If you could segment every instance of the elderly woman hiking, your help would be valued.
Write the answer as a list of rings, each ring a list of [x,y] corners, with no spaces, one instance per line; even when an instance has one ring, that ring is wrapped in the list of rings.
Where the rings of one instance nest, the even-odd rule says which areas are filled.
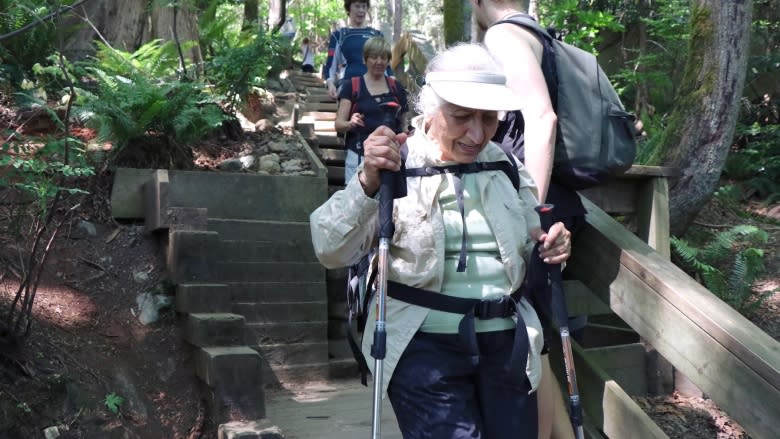
[[[541,324],[521,290],[534,243],[540,242],[539,258],[554,265],[567,260],[570,250],[570,233],[558,222],[546,233],[542,232],[534,208],[538,202],[532,180],[521,164],[510,165],[508,156],[490,140],[497,128],[499,111],[516,109],[517,98],[506,86],[500,69],[482,45],[457,45],[432,59],[417,104],[420,115],[413,120],[414,135],[398,134],[382,125],[364,141],[365,162],[351,181],[311,215],[313,242],[318,258],[327,267],[341,267],[353,263],[371,250],[379,228],[375,195],[380,186],[380,170],[399,171],[404,160],[408,195],[395,201],[393,215],[395,230],[389,249],[385,373],[382,385],[389,397],[404,438],[430,438],[537,439],[536,388],[540,380]],[[368,333],[363,342],[364,354],[370,352],[371,337]]]

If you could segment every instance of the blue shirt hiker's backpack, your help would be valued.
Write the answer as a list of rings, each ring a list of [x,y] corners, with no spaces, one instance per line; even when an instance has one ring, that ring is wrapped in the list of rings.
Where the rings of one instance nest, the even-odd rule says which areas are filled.
[[[552,178],[558,183],[573,190],[581,190],[601,184],[631,167],[636,154],[635,130],[633,124],[634,116],[626,112],[618,96],[594,55],[554,38],[553,33],[544,29],[529,15],[520,13],[508,17],[494,24],[511,23],[521,26],[535,33],[543,43],[542,68],[552,103],[558,119]],[[520,112],[511,112],[496,137],[505,146],[509,145],[518,158],[524,159],[522,148],[523,119]]]

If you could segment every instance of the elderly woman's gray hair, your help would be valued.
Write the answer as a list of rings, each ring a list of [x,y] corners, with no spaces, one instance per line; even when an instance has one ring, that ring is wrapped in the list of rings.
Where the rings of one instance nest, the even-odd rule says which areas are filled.
[[[467,71],[490,72],[502,75],[502,69],[482,44],[469,44],[461,43],[441,52],[430,61],[426,69],[426,73],[439,72]],[[415,106],[418,113],[424,116],[431,116],[438,112],[444,100],[436,94],[432,87],[424,85],[418,94]]]

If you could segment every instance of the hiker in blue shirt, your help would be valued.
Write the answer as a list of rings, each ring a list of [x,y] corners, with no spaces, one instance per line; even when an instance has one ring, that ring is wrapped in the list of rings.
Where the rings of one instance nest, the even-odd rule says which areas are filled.
[[[367,40],[373,36],[383,36],[380,31],[367,25],[367,16],[370,5],[369,0],[344,0],[344,7],[348,15],[348,22],[346,26],[331,33],[328,45],[328,54],[324,69],[324,76],[330,97],[336,99],[338,95],[338,89],[343,82],[355,76],[363,75],[366,71],[366,67],[363,61],[363,46]],[[392,76],[392,71],[388,66],[385,73]]]
[[[345,163],[345,184],[351,179],[363,158],[362,143],[365,138],[385,121],[387,109],[383,109],[381,104],[391,101],[398,103],[394,126],[389,127],[396,131],[406,131],[406,117],[408,110],[406,89],[393,78],[384,75],[391,56],[391,45],[383,38],[378,36],[368,39],[363,48],[363,58],[368,71],[360,76],[354,76],[351,80],[344,83],[339,92],[339,102],[335,124],[336,132],[345,133],[345,145],[347,152]]]

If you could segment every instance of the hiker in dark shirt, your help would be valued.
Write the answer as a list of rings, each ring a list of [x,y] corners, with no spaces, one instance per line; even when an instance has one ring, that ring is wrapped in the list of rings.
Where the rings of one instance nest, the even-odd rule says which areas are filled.
[[[371,1],[365,0],[344,0],[344,7],[348,15],[348,25],[331,33],[328,45],[328,54],[324,69],[324,76],[330,98],[337,99],[339,86],[344,82],[355,76],[363,75],[366,71],[366,67],[363,61],[363,46],[368,39],[374,36],[383,36],[380,31],[367,25],[367,16]],[[392,75],[392,71],[388,65],[386,74]]]
[[[362,143],[365,138],[385,121],[386,112],[391,110],[381,106],[385,103],[390,102],[398,103],[395,124],[389,128],[397,131],[406,129],[406,115],[408,111],[407,94],[403,86],[393,78],[385,76],[385,72],[391,56],[391,44],[381,37],[371,37],[363,46],[363,57],[367,70],[365,74],[355,77],[343,85],[339,94],[339,102],[335,124],[336,132],[345,133],[345,145],[347,152],[345,163],[345,183],[351,179],[362,160]]]

